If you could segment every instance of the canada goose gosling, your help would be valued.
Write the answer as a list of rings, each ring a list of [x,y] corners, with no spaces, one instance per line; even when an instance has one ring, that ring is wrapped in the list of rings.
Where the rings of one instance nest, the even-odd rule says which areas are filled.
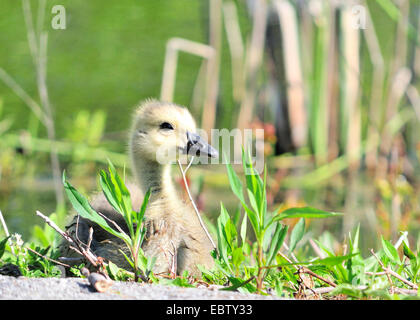
[[[136,112],[130,136],[130,155],[133,172],[143,193],[150,189],[151,195],[146,212],[147,227],[147,240],[143,248],[146,256],[153,256],[157,258],[155,268],[155,272],[167,272],[175,250],[178,273],[187,270],[194,274],[198,274],[198,264],[210,267],[213,261],[210,254],[213,247],[190,204],[185,204],[180,200],[173,183],[171,176],[171,164],[178,159],[180,154],[186,154],[213,157],[218,157],[217,151],[197,135],[195,122],[188,110],[174,104],[149,100],[142,104]]]
[[[196,134],[196,126],[193,118],[187,109],[171,103],[166,103],[153,100],[146,100],[136,110],[129,138],[129,155],[136,184],[128,183],[127,186],[130,192],[134,210],[139,210],[145,193],[150,189],[151,193],[145,215],[147,231],[145,241],[142,248],[147,258],[156,257],[156,261],[153,271],[158,274],[176,271],[177,274],[182,274],[184,270],[188,270],[191,275],[201,275],[197,265],[202,265],[208,268],[212,268],[213,260],[210,254],[213,247],[193,209],[191,204],[181,201],[172,180],[171,173],[171,164],[179,158],[180,154],[186,154],[213,157],[218,157],[218,152]],[[123,242],[110,234],[91,221],[81,218],[74,217],[71,224],[67,227],[67,231],[73,235],[77,233],[79,239],[86,244],[89,237],[89,227],[94,229],[91,248],[95,254],[111,261],[123,268],[130,268],[121,250],[129,254]],[[91,201],[92,208],[114,221],[127,233],[128,229],[123,218],[107,201],[103,194],[98,194]],[[61,242],[60,249],[61,255],[69,257],[75,256],[67,242]]]

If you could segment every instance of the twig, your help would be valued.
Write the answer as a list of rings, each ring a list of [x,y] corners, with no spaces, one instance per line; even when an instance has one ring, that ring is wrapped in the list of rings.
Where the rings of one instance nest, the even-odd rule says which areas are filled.
[[[375,276],[381,276],[386,274],[386,272],[365,272],[366,275]]]
[[[294,262],[290,260],[286,255],[279,251],[279,253],[288,263],[293,264],[293,265],[298,271],[299,267],[300,266],[298,266],[292,263]]]
[[[318,279],[328,284],[333,287],[334,287],[338,286],[336,284],[321,276],[315,273],[309,269],[305,267],[301,267],[299,270],[299,273],[305,273],[317,278]]]
[[[177,250],[172,240],[170,241],[173,248],[173,252],[172,252],[168,250],[172,257],[171,262],[171,266],[170,273],[171,279],[175,279],[176,278],[177,266]]]
[[[127,236],[128,236],[121,228],[116,222],[110,219],[100,212],[97,212],[99,215],[105,219],[110,222],[116,227],[119,232]]]
[[[40,211],[36,211],[36,215],[42,218],[46,223],[60,234],[64,239],[73,244],[76,242],[67,234],[67,233],[63,231],[51,220],[46,216],[41,213]]]
[[[91,243],[93,239],[93,229],[91,226],[89,229],[89,235],[88,239],[87,248],[90,249]]]
[[[295,255],[294,256],[293,252],[290,252],[290,254],[292,258],[295,262],[299,262]],[[283,241],[283,246],[288,252],[289,250],[289,249],[288,245],[284,242]]]
[[[335,289],[335,287],[322,287],[320,288],[308,289],[304,291],[304,294],[307,296],[311,295],[324,294],[329,293]]]
[[[408,295],[417,296],[418,292],[418,290],[414,289],[397,288],[396,288],[393,290],[397,293]]]
[[[197,207],[196,206],[192,196],[190,192],[186,178],[186,172],[187,170],[190,166],[193,161],[194,157],[192,157],[191,160],[188,165],[186,170],[184,171],[181,164],[180,160],[177,161],[182,175],[184,184],[189,198],[193,206],[195,212],[203,229],[205,232],[213,247],[215,249],[217,248],[207,229],[204,224],[203,220],[202,220],[199,212]]]
[[[50,258],[44,255],[43,255],[36,251],[28,247],[25,248],[27,249],[33,253],[39,256],[56,264],[66,267],[70,268],[71,266],[67,264],[61,262]]]
[[[387,270],[387,269],[382,262],[376,255],[373,250],[372,248],[371,251],[371,252],[373,255],[377,260],[383,270],[384,270],[390,284],[391,289],[391,293],[393,293],[393,288],[394,286],[388,271]]]
[[[74,239],[67,233],[63,231],[51,220],[40,212],[36,211],[37,216],[41,217],[47,224],[55,230],[67,241],[71,244],[75,245],[73,246],[69,246],[70,248],[74,250],[78,253],[83,256],[95,267],[97,267],[99,263],[99,260],[97,256],[88,249],[87,250],[82,247],[80,243]]]
[[[412,282],[406,279],[405,279],[391,269],[387,267],[385,267],[381,260],[380,260],[374,252],[372,248],[371,251],[371,252],[375,258],[376,258],[379,263],[381,267],[384,271],[388,279],[392,286],[392,282],[390,276],[390,275],[396,278],[407,285],[414,289],[418,289],[418,286]]]

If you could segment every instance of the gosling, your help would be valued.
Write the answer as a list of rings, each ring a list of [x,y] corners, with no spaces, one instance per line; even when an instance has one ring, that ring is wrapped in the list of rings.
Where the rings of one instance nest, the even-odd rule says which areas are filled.
[[[156,261],[152,271],[156,274],[162,274],[170,272],[181,274],[186,270],[192,275],[197,277],[201,274],[198,265],[208,268],[213,268],[213,259],[210,253],[214,249],[210,240],[202,227],[198,218],[191,204],[183,202],[177,193],[171,177],[171,164],[178,159],[180,154],[185,154],[209,157],[218,157],[218,152],[210,145],[205,142],[196,132],[196,124],[189,111],[185,108],[171,103],[161,102],[154,100],[146,100],[135,110],[134,119],[129,138],[129,154],[135,183],[126,183],[129,190],[134,210],[139,210],[143,200],[143,196],[150,188],[151,194],[145,213],[146,235],[142,248],[147,258],[156,257]],[[96,255],[111,261],[122,268],[131,268],[120,250],[129,255],[128,250],[123,242],[94,223],[84,218],[75,216],[70,224],[66,227],[68,232],[84,243],[88,243],[90,226],[93,230],[90,248]],[[90,203],[93,209],[101,213],[118,224],[121,229],[128,233],[128,228],[123,218],[107,201],[103,193],[95,195]],[[60,245],[59,250],[62,256],[75,258],[78,254],[71,250],[67,242],[63,241]]]

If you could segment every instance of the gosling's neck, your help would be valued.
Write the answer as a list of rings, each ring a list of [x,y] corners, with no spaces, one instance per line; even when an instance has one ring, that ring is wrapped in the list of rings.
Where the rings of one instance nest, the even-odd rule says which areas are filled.
[[[137,179],[139,185],[144,195],[150,188],[151,193],[149,205],[165,204],[170,203],[175,203],[176,199],[176,194],[171,175],[171,164],[165,164],[163,165],[159,163],[145,159],[136,159],[133,162],[134,173]]]

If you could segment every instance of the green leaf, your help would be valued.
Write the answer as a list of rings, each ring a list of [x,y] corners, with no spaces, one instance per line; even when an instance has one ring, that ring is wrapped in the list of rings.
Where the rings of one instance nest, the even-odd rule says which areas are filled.
[[[73,207],[82,217],[90,220],[96,223],[104,229],[110,233],[123,240],[127,243],[131,243],[131,240],[127,234],[119,232],[110,227],[104,218],[100,216],[97,212],[93,210],[89,203],[87,199],[76,190],[66,179],[65,172],[63,172],[63,182],[65,191]]]
[[[293,252],[297,244],[302,238],[304,234],[305,228],[305,219],[303,218],[301,218],[297,224],[295,226],[291,233],[290,240],[289,249],[289,253]]]
[[[287,218],[326,218],[343,215],[341,214],[343,213],[331,212],[330,212],[310,207],[299,207],[295,208],[291,208],[287,209],[274,217],[274,221],[279,220],[281,220]]]
[[[255,195],[259,201],[262,195],[263,183],[260,176],[256,173],[254,169],[252,163],[252,159],[249,151],[246,155],[244,149],[242,149],[242,161],[246,180],[247,188]]]
[[[137,214],[136,220],[137,226],[135,237],[135,242],[138,248],[142,244],[146,230],[147,229],[143,228],[144,217],[146,210],[147,205],[149,201],[151,194],[151,190],[149,189],[146,193],[143,200],[142,205],[138,213]]]
[[[158,258],[154,256],[152,257],[147,259],[147,263],[145,273],[147,277],[151,271],[152,271],[153,267],[154,266],[157,259]]]
[[[5,249],[7,242],[10,237],[9,235],[8,237],[4,238],[0,243],[0,258],[2,257],[5,251]]]
[[[259,207],[256,200],[254,195],[251,190],[247,189],[247,190],[249,201],[253,210],[255,211],[253,212],[259,212]]]
[[[117,279],[117,276],[119,269],[120,268],[111,261],[108,261],[107,268],[107,270],[112,279]]]
[[[407,242],[403,241],[403,251],[405,256],[406,256],[411,260],[409,261],[413,260],[416,260],[416,257],[409,247],[406,243]]]
[[[237,175],[230,164],[228,162],[226,165],[227,169],[228,177],[232,191],[238,198],[242,203],[246,203],[243,195],[243,187],[241,182]]]
[[[397,249],[387,240],[385,240],[381,235],[382,246],[384,250],[386,256],[394,263],[401,264]]]
[[[245,260],[245,256],[244,255],[241,247],[239,248],[235,248],[232,253],[232,262],[234,266],[239,267],[241,263]]]
[[[118,212],[123,215],[123,212],[122,212],[115,195],[116,193],[115,189],[107,173],[103,170],[101,170],[100,173],[100,184],[103,192],[107,200],[112,206]]]
[[[358,251],[359,244],[359,240],[360,224],[358,224],[353,240],[352,242],[351,235],[349,237],[349,242],[350,252],[354,253]]]
[[[232,219],[232,221],[235,226],[238,225],[241,213],[240,207],[238,206],[237,210],[236,210],[234,215]]]
[[[229,220],[229,216],[227,212],[222,203],[221,204],[221,212],[217,220],[217,229],[218,251],[221,257],[227,266],[230,271],[231,271],[230,265],[228,257],[228,247],[229,245],[225,229],[225,226],[228,220]]]
[[[250,221],[253,228],[254,232],[256,236],[260,234],[260,230],[259,218],[257,214],[253,211],[249,209],[246,205],[243,205],[243,207]]]
[[[258,213],[251,210],[246,204],[245,199],[243,193],[243,187],[241,182],[232,167],[229,163],[226,164],[228,176],[231,188],[233,192],[237,197],[240,201],[251,222],[251,224],[253,228],[256,235],[260,233],[260,227]]]
[[[107,199],[116,210],[122,214],[130,231],[130,235],[134,238],[132,207],[130,195],[129,191],[120,177],[117,172],[111,161],[108,160],[108,169],[109,173],[101,172],[101,186]]]
[[[247,215],[245,214],[242,221],[241,226],[240,234],[242,242],[242,244],[246,243],[247,226]]]
[[[288,228],[288,226],[278,223],[275,231],[271,241],[271,244],[267,257],[266,265],[270,265],[273,260],[277,254],[281,247],[287,234]]]
[[[122,253],[126,260],[130,265],[133,269],[135,269],[134,266],[134,264],[131,258],[127,256],[125,252],[123,250],[119,249],[120,252]]]
[[[250,281],[245,281],[242,279],[241,279],[234,277],[228,276],[230,283],[232,283],[232,286],[228,287],[222,288],[219,290],[228,291],[241,291],[247,293],[253,293],[256,291],[256,287],[252,285]],[[242,289],[241,288],[245,290],[239,290],[237,289]]]

